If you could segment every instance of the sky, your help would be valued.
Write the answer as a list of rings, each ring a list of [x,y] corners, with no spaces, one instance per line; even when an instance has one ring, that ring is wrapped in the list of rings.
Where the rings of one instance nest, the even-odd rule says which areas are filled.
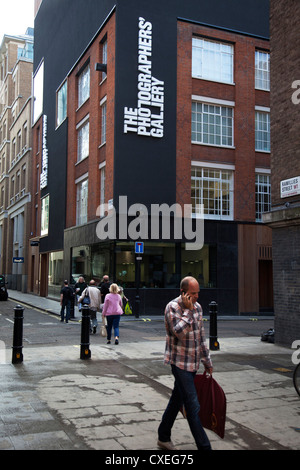
[[[34,27],[34,0],[0,0],[0,44],[2,41],[4,34],[19,35],[25,34],[27,27]]]

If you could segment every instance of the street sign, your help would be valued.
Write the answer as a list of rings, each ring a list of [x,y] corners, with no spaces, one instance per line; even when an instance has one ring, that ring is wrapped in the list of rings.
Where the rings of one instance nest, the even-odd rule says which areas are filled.
[[[24,257],[13,257],[13,263],[19,264],[24,263]]]
[[[144,243],[142,242],[135,242],[135,254],[143,254],[144,252]]]
[[[281,198],[289,197],[294,196],[300,194],[300,177],[298,176],[296,177],[281,181],[280,185],[281,191]]]

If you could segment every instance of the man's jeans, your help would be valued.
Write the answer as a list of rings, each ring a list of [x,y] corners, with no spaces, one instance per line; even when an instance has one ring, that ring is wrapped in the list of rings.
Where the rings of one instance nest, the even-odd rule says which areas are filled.
[[[161,442],[166,442],[171,440],[171,430],[181,406],[184,404],[190,429],[195,440],[198,450],[211,450],[211,446],[208,438],[204,430],[199,417],[199,412],[200,408],[194,383],[195,372],[189,372],[181,369],[171,364],[173,374],[175,378],[175,382],[173,391],[167,407],[162,418],[162,421],[158,430],[158,437]]]
[[[66,300],[68,301],[63,301],[61,309],[61,321],[65,320],[64,319],[64,313],[66,307],[66,321],[69,321],[70,317],[71,304],[71,300]]]

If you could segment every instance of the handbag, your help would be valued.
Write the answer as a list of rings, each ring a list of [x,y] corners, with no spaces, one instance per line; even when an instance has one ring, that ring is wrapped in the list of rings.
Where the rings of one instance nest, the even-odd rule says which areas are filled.
[[[132,313],[132,309],[129,303],[129,301],[127,301],[125,307],[124,311],[125,315],[131,315]]]
[[[212,376],[205,372],[201,375],[196,375],[194,381],[200,407],[199,416],[203,427],[214,432],[223,439],[225,434],[226,408],[226,397],[224,391]],[[185,411],[183,407],[182,412],[185,417],[186,417]]]
[[[102,337],[106,337],[107,335],[107,331],[106,327],[107,321],[106,317],[103,317],[102,315],[102,323],[103,323],[101,327],[100,333]]]
[[[82,302],[82,305],[87,306],[91,305],[90,304],[90,298],[88,293],[88,289],[86,289],[86,292]]]

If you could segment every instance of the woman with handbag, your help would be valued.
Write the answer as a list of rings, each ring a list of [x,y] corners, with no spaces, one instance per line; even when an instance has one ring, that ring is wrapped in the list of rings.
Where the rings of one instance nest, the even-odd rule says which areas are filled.
[[[111,344],[111,338],[112,328],[114,328],[115,344],[119,344],[119,326],[120,318],[123,313],[123,305],[121,296],[118,293],[119,288],[117,284],[113,283],[109,289],[109,294],[106,295],[104,304],[102,314],[107,320],[107,344]]]

